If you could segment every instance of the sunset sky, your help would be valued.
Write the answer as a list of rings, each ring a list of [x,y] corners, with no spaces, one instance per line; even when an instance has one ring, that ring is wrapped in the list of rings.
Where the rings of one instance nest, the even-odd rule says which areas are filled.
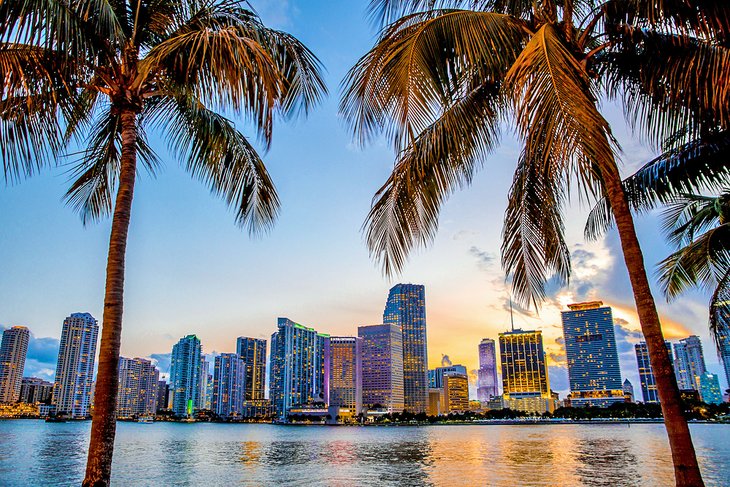
[[[154,178],[142,171],[136,188],[127,258],[123,356],[159,357],[162,369],[173,344],[183,335],[197,333],[206,352],[233,352],[237,335],[270,338],[279,315],[334,335],[354,335],[358,325],[380,323],[388,289],[398,281],[425,284],[430,366],[438,366],[444,356],[471,369],[477,368],[477,346],[482,337],[494,338],[510,326],[508,291],[499,262],[502,219],[519,148],[509,125],[504,127],[503,142],[468,188],[451,196],[441,215],[439,233],[433,245],[414,254],[401,276],[388,281],[370,258],[360,229],[375,191],[384,183],[391,169],[395,154],[383,140],[362,148],[356,146],[337,112],[341,82],[346,72],[372,45],[377,33],[366,17],[367,2],[281,1],[253,1],[266,24],[293,33],[317,54],[327,69],[328,98],[304,120],[277,123],[272,147],[263,157],[278,189],[282,205],[279,219],[271,233],[254,240],[234,225],[234,214],[167,155],[164,142],[152,139],[166,164]],[[25,375],[52,376],[63,318],[74,312],[89,312],[101,321],[105,264],[110,220],[84,227],[77,215],[61,201],[69,180],[68,166],[61,166],[0,190],[0,326],[26,325],[34,335]],[[613,307],[623,375],[640,391],[632,344],[641,338],[615,231],[599,242],[585,243],[582,232],[589,206],[575,203],[566,215],[568,239],[573,255],[573,277],[569,288],[553,289],[539,313],[515,307],[515,327],[543,330],[550,359],[553,389],[567,391],[559,312],[570,302],[598,299]],[[710,371],[722,373],[707,328],[707,295],[698,290],[668,305],[654,286],[666,336],[672,340],[696,333],[701,337]],[[654,155],[653,149],[627,131],[621,109],[606,101],[602,107],[622,145],[622,173],[627,175]],[[658,216],[649,214],[636,220],[649,270],[671,251],[662,240]],[[241,120],[238,126],[251,135]]]

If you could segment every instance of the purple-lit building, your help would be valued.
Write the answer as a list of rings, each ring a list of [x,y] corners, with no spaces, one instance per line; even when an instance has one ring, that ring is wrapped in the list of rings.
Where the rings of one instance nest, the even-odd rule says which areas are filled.
[[[358,335],[362,340],[362,401],[364,407],[369,408],[380,406],[390,412],[402,412],[404,408],[404,395],[403,336],[400,326],[393,324],[384,324],[382,325],[358,326]]]
[[[491,398],[499,395],[495,342],[494,339],[484,338],[479,345],[479,363],[477,389],[477,397],[480,402],[484,403],[488,402]]]

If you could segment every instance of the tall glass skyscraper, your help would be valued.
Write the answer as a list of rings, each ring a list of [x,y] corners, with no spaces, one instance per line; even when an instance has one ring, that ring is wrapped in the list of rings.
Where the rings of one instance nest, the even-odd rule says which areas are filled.
[[[649,358],[648,348],[646,342],[641,342],[635,345],[635,350],[642,394],[645,403],[659,403],[659,398],[656,384]],[[669,356],[670,362],[673,362],[672,355],[672,350],[670,342],[665,341],[665,345]]]
[[[689,389],[700,390],[699,380],[702,375],[707,372],[701,342],[698,336],[692,335],[674,344],[675,356],[674,367],[679,389]]]
[[[551,394],[541,331],[525,331],[517,329],[512,331],[499,334],[500,352],[504,400],[510,408],[539,413],[553,410],[553,403]]]
[[[483,338],[478,348],[479,354],[479,365],[477,381],[477,399],[483,404],[488,402],[491,398],[499,395],[499,389],[497,371],[496,352],[495,341],[488,338]]]
[[[276,416],[282,419],[286,418],[290,409],[295,406],[299,406],[317,401],[324,401],[325,395],[325,385],[324,380],[325,362],[324,358],[325,342],[329,339],[329,335],[319,333],[312,328],[308,328],[292,321],[287,318],[278,318],[278,331],[273,334],[271,340],[271,356],[270,397]]]
[[[398,284],[390,290],[383,317],[383,323],[401,326],[403,341],[403,373],[405,409],[415,413],[426,412],[428,401],[428,368],[425,299],[425,289],[424,285],[404,284]]]
[[[64,320],[60,342],[52,402],[55,407],[56,413],[69,415],[74,418],[84,418],[88,415],[92,391],[95,356],[99,327],[96,319],[90,313],[73,313]]]
[[[213,390],[211,408],[217,415],[223,418],[242,417],[243,409],[243,402],[245,398],[245,390],[246,364],[238,354],[230,353],[223,353],[215,358],[215,362],[213,380]]]
[[[402,412],[404,408],[404,379],[402,330],[400,326],[393,324],[358,326],[358,335],[362,340],[362,398],[363,406],[370,408],[379,405],[385,408],[390,412]]]
[[[172,409],[177,416],[191,416],[196,409],[201,409],[203,405],[201,396],[200,377],[202,369],[201,343],[196,335],[189,335],[180,339],[178,343],[173,346],[171,358],[170,379],[170,390]]]
[[[723,403],[723,398],[722,391],[719,384],[719,378],[717,375],[706,372],[699,377],[699,390],[702,401],[708,404],[714,404],[718,405]]]
[[[25,326],[14,326],[4,330],[0,347],[0,403],[16,403],[19,399],[22,380],[27,353],[30,332]]]
[[[325,349],[326,362],[325,379],[327,395],[326,401],[329,406],[336,406],[350,409],[357,416],[362,410],[362,338],[356,337],[330,337]]]
[[[624,402],[620,369],[614,331],[614,326],[611,308],[603,306],[602,301],[568,304],[569,311],[563,311],[561,315],[571,393],[570,398],[572,407],[596,406],[605,407],[618,402]]]
[[[117,418],[129,418],[135,416],[147,416],[156,414],[159,372],[149,359],[137,358],[130,358],[120,357],[119,366],[119,385],[117,399]]]
[[[249,401],[254,400],[263,400],[265,396],[266,366],[266,349],[267,343],[265,339],[252,338],[246,337],[238,337],[237,342],[237,353],[244,361],[246,365],[245,396],[245,400]]]

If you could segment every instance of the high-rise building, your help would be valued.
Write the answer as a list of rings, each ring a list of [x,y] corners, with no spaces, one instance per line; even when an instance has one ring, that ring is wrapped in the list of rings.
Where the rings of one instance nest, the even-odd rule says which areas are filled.
[[[438,416],[443,413],[443,408],[442,404],[443,400],[443,389],[437,388],[429,388],[428,394],[429,396],[429,402],[428,406],[427,415],[432,416]]]
[[[241,417],[243,410],[243,403],[245,399],[245,389],[246,365],[242,358],[237,354],[231,353],[223,353],[216,357],[214,370],[213,387],[212,410],[219,416],[223,418],[228,418]]]
[[[443,413],[462,412],[469,410],[469,400],[468,379],[467,375],[455,372],[446,372],[443,377]]]
[[[265,396],[266,368],[266,349],[267,343],[265,339],[252,338],[246,337],[238,337],[237,342],[237,353],[243,359],[246,364],[245,397],[246,401],[257,400],[263,400]]]
[[[727,388],[730,389],[730,327],[722,327],[718,330],[719,344],[718,342],[719,347],[718,351],[721,359],[725,374]]]
[[[99,327],[96,319],[90,313],[73,313],[64,320],[60,342],[52,402],[57,414],[65,414],[75,418],[84,418],[88,415],[92,391],[95,357]]]
[[[173,346],[171,358],[170,375],[170,390],[172,410],[177,416],[191,416],[195,410],[202,408],[202,403],[200,381],[200,376],[202,369],[201,343],[197,336],[189,335],[180,339],[178,343]]]
[[[478,347],[479,353],[479,368],[477,374],[477,398],[483,404],[487,403],[491,398],[499,395],[495,341],[488,338],[483,338]]]
[[[442,388],[444,383],[444,375],[451,373],[455,373],[468,376],[466,367],[462,365],[452,365],[448,366],[443,366],[428,370],[429,388]]]
[[[629,402],[634,402],[634,389],[632,384],[629,380],[628,378],[624,380],[623,387],[623,392],[625,397],[628,401]]]
[[[635,349],[642,393],[643,398],[645,403],[658,403],[659,399],[656,382],[650,362],[649,358],[648,349],[646,342],[641,342],[635,345]],[[669,356],[670,362],[672,361],[672,350],[670,342],[665,341],[665,345]]]
[[[400,326],[402,331],[404,399],[405,409],[415,413],[425,412],[427,408],[427,400],[428,380],[427,375],[428,367],[426,317],[425,304],[425,289],[424,285],[398,284],[390,290],[383,317],[383,324],[392,324]]]
[[[20,390],[26,358],[30,334],[28,329],[23,326],[15,326],[4,330],[0,347],[0,403],[13,403],[18,402],[20,395]]]
[[[700,376],[707,372],[701,342],[698,336],[693,335],[685,338],[674,344],[675,356],[674,367],[679,389],[690,389],[699,390],[699,382]]]
[[[607,407],[614,403],[624,402],[620,369],[614,331],[614,326],[611,308],[603,306],[601,301],[568,304],[569,311],[563,311],[561,315],[571,393],[570,402],[573,407],[582,407],[586,406]]]
[[[119,384],[117,398],[117,417],[125,418],[154,415],[156,413],[159,372],[149,359],[137,358],[130,358],[120,357],[119,366]]]
[[[364,407],[371,408],[379,405],[391,412],[402,412],[404,408],[404,381],[402,333],[400,326],[393,324],[358,326],[358,335],[362,340],[362,402]]]
[[[292,407],[319,402],[324,402],[325,390],[324,376],[325,366],[324,354],[325,342],[329,339],[329,335],[323,334],[292,321],[287,318],[278,318],[278,331],[273,334],[271,341],[270,369],[271,373],[270,384],[270,398],[277,417],[285,419]]]
[[[169,402],[169,387],[168,383],[164,380],[159,380],[158,383],[157,393],[157,397],[156,410],[164,410],[168,408]]]
[[[551,393],[541,331],[525,331],[517,329],[512,331],[499,334],[499,339],[504,401],[507,407],[530,412],[542,413],[548,411],[552,412],[554,405]]]
[[[19,402],[33,404],[39,403],[46,404],[50,404],[51,402],[53,390],[53,383],[44,380],[40,378],[32,377],[24,377],[21,382],[21,386]]]
[[[199,375],[199,385],[200,389],[199,396],[199,409],[211,409],[211,404],[213,388],[212,385],[213,378],[210,372],[210,365],[204,355],[201,355],[201,360],[200,365],[201,369]]]
[[[336,407],[347,408],[356,415],[362,412],[362,338],[356,337],[330,337],[325,349],[326,362],[325,379],[327,393],[326,402],[330,407]]]
[[[722,404],[723,400],[723,396],[719,381],[719,376],[706,372],[699,377],[699,390],[702,401],[708,404]]]

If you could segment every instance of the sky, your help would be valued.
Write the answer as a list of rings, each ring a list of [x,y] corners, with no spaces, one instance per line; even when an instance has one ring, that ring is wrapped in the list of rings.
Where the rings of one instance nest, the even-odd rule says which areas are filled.
[[[155,177],[141,172],[136,188],[127,254],[122,355],[156,358],[164,372],[172,346],[182,335],[197,334],[207,354],[235,351],[236,336],[271,337],[280,315],[332,335],[355,335],[358,325],[380,323],[389,287],[401,281],[426,285],[429,367],[449,362],[477,369],[477,345],[483,337],[493,338],[510,327],[509,293],[499,261],[501,230],[507,195],[520,147],[511,127],[504,126],[502,144],[487,160],[470,187],[453,194],[442,209],[438,234],[432,245],[414,252],[401,275],[388,280],[368,254],[361,229],[373,195],[390,174],[395,155],[383,139],[359,148],[337,111],[341,81],[349,68],[371,47],[378,33],[367,18],[367,1],[343,2],[269,0],[251,2],[268,26],[291,32],[313,50],[325,66],[329,96],[305,119],[276,122],[272,147],[263,156],[281,198],[281,212],[273,231],[254,239],[234,225],[234,215],[225,204],[182,170],[180,163],[167,154],[164,141],[154,136],[151,140],[165,164]],[[0,186],[0,326],[26,325],[33,334],[25,374],[52,378],[63,319],[74,312],[89,312],[101,321],[105,266],[110,220],[86,226],[62,198],[69,184],[69,160],[61,160],[59,166],[16,184]],[[570,302],[599,299],[613,308],[622,373],[639,389],[633,344],[642,339],[616,231],[595,242],[584,242],[582,231],[590,205],[574,201],[566,212],[567,241],[572,252],[573,274],[569,287],[551,290],[539,313],[515,306],[515,327],[543,330],[552,388],[565,394],[568,387],[560,314]],[[708,293],[694,290],[669,304],[661,297],[659,287],[652,282],[665,333],[672,340],[695,334],[701,337],[710,371],[722,374],[707,328]],[[655,150],[628,130],[620,107],[606,100],[601,107],[622,147],[622,174],[627,175],[655,155]],[[649,270],[671,251],[662,238],[657,213],[637,217],[637,228]],[[239,119],[236,125],[253,139],[253,132]]]

